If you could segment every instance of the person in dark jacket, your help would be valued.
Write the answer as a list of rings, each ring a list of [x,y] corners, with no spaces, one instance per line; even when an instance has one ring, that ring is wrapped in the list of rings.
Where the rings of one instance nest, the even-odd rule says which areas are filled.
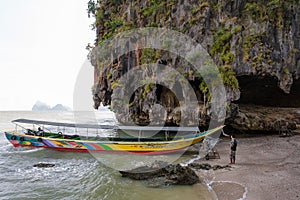
[[[223,132],[222,132],[224,136],[229,137],[231,137],[230,148],[230,164],[235,164],[236,156],[237,145],[237,141],[235,137],[235,135],[228,135]]]

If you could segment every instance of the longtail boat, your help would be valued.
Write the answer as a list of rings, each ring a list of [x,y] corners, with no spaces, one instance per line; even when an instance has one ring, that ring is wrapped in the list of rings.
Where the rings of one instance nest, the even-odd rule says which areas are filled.
[[[44,148],[53,150],[77,152],[101,152],[139,154],[165,154],[184,150],[193,145],[202,141],[207,136],[223,128],[223,126],[219,126],[215,128],[202,132],[200,132],[198,127],[167,127],[145,126],[131,126],[109,125],[87,124],[64,123],[24,119],[19,119],[11,121],[16,125],[16,130],[13,131],[5,132],[6,137],[13,146],[18,147]],[[86,136],[78,135],[78,131],[81,132],[85,130]],[[27,128],[20,124],[32,125],[32,128]],[[104,131],[105,137],[100,137],[99,134]],[[48,126],[54,127],[56,128],[44,128]],[[39,128],[35,129],[37,125]],[[149,137],[150,132],[152,135]]]

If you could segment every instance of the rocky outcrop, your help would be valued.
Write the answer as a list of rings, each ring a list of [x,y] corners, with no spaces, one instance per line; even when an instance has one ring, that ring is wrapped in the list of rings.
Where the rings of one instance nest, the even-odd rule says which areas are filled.
[[[123,177],[127,177],[136,180],[146,180],[146,184],[149,186],[154,187],[159,187],[169,185],[192,185],[199,182],[199,178],[195,172],[189,167],[181,166],[180,164],[174,165],[173,164],[161,166],[156,164],[158,166],[147,166],[141,167],[128,171],[120,171]]]
[[[150,166],[144,166],[133,169],[129,171],[119,171],[122,175],[122,177],[126,177],[130,178],[134,180],[140,180],[145,181],[146,185],[150,187],[161,187],[169,185],[192,185],[200,182],[199,176],[197,175],[195,171],[204,170],[212,170],[229,169],[232,167],[228,165],[223,166],[219,165],[211,165],[207,163],[203,163],[195,162],[191,163],[187,166],[183,166],[179,164],[169,164],[162,162],[156,161]]]
[[[269,106],[300,107],[298,99],[300,92],[297,86],[300,72],[300,1],[293,0],[289,1],[277,0],[266,1],[262,0],[256,1],[251,0],[193,1],[184,0],[150,1],[141,0],[131,1],[127,0],[117,1],[104,0],[97,2],[90,0],[88,12],[96,17],[94,27],[97,33],[95,46],[101,45],[107,38],[125,30],[142,27],[163,27],[184,33],[202,45],[210,55],[218,67],[226,89],[226,102],[235,102],[236,104],[227,106],[227,124],[238,129],[247,130],[278,130],[277,120],[266,112],[269,109],[262,109],[254,117],[249,113],[241,112],[240,104],[251,104],[269,107]],[[108,63],[98,62],[96,47],[90,54],[91,61],[95,69],[95,85],[93,91],[94,95],[95,109],[99,106],[101,101],[104,105],[111,104],[112,95],[122,94],[124,91],[118,81],[125,73],[136,66],[151,63],[162,64],[171,67],[183,75],[192,87],[199,103],[197,118],[199,126],[207,124],[211,116],[209,92],[203,78],[193,68],[190,64],[176,54],[156,49],[140,49],[137,41],[130,41],[137,47],[134,51],[121,55]],[[173,91],[181,80],[174,80],[174,85],[170,88],[155,84],[151,84],[144,80],[145,84],[134,92],[128,102],[128,110],[114,108],[119,121],[125,123],[132,121],[136,124],[146,125],[152,122],[151,116],[157,106],[163,111],[156,118],[170,125],[179,125],[183,120],[185,125],[191,125],[187,116],[194,116],[192,112],[182,113],[182,104]],[[280,115],[280,121],[288,122],[291,128],[297,122]],[[151,71],[146,68],[142,73],[151,75]],[[185,96],[184,89],[179,89]]]
[[[258,131],[279,131],[283,127],[293,130],[297,128],[297,124],[300,124],[300,112],[298,108],[289,108],[267,107],[250,105],[245,105],[241,104],[237,113],[234,117],[231,117],[226,120],[226,124],[230,125],[233,128],[238,130],[249,131],[253,130]]]
[[[48,168],[56,166],[54,165],[56,164],[46,163],[37,163],[39,164],[34,164],[33,167],[42,168]]]
[[[71,111],[71,108],[68,107],[61,104],[56,104],[55,106],[51,108],[51,110],[58,111]]]
[[[196,170],[216,170],[225,169],[229,169],[232,167],[229,165],[222,166],[220,165],[213,165],[213,166],[207,163],[192,163],[188,165],[190,167]]]
[[[51,107],[45,103],[41,102],[42,101],[38,101],[33,105],[32,110],[33,111],[42,111],[51,110]]]
[[[51,107],[45,103],[41,102],[42,101],[37,101],[32,108],[32,111],[71,111],[71,108],[68,107],[61,104],[58,104],[53,107]]]

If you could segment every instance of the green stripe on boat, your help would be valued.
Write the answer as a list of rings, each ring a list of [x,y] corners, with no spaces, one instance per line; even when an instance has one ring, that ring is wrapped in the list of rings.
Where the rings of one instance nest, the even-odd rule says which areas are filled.
[[[114,150],[112,148],[106,145],[102,144],[98,144],[99,146],[105,150]]]

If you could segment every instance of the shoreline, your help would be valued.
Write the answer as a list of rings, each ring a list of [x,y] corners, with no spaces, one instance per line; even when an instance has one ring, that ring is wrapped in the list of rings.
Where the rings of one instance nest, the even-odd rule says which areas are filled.
[[[207,186],[211,188],[218,198],[223,200],[242,199],[262,199],[266,200],[283,199],[296,199],[300,198],[300,192],[298,189],[300,186],[299,176],[300,178],[300,135],[296,134],[291,137],[280,137],[277,135],[245,136],[240,137],[237,134],[238,148],[237,146],[236,164],[231,164],[231,169],[209,170],[196,170],[199,176]],[[199,163],[207,163],[211,165],[228,165],[229,161],[229,148],[230,138],[222,138],[215,147],[220,155],[220,159],[200,160],[194,162]]]

